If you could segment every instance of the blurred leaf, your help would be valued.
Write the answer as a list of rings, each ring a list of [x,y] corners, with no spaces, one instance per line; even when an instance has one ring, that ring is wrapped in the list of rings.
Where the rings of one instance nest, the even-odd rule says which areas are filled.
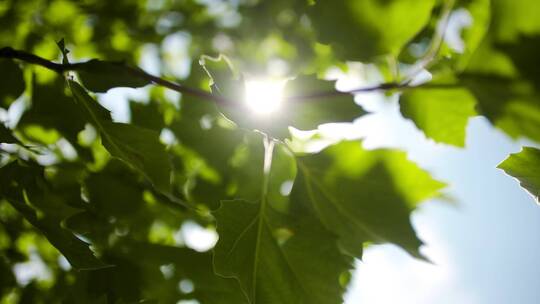
[[[58,249],[75,269],[82,270],[91,270],[104,268],[112,266],[104,263],[97,259],[89,248],[89,245],[79,239],[56,223],[55,221],[46,217],[38,217],[35,211],[30,208],[20,201],[9,200],[13,207],[18,210],[27,221],[42,232],[52,245]]]
[[[215,105],[207,101],[194,98],[184,98],[182,105],[180,119],[175,120],[170,127],[180,142],[182,144],[195,151],[207,161],[209,165],[221,171],[225,171],[229,160],[232,156],[237,147],[243,140],[244,132],[231,125],[225,126],[219,122],[223,119],[215,106]]]
[[[465,145],[466,130],[468,119],[476,114],[475,109],[476,101],[474,97],[468,90],[460,88],[444,88],[440,89],[426,88],[414,88],[416,89],[407,90],[400,96],[400,110],[404,117],[412,120],[418,128],[422,130],[426,136],[438,142],[450,144],[461,147]]]
[[[0,175],[2,182],[0,189],[0,193],[25,219],[42,233],[49,241],[54,246],[62,253],[74,268],[82,270],[86,270],[110,267],[97,259],[89,248],[87,244],[76,237],[68,231],[62,228],[59,222],[58,214],[53,214],[59,210],[52,208],[42,208],[38,212],[25,202],[25,193],[30,198],[32,203],[49,204],[50,207],[56,204],[55,198],[49,195],[40,188],[42,182],[43,171],[35,165],[29,164],[20,164],[15,161],[8,164],[0,169]]]
[[[15,275],[7,261],[2,257],[0,260],[0,294],[1,296],[4,292],[9,290],[17,286]]]
[[[266,131],[277,138],[284,138],[289,136],[288,131],[285,127],[291,126],[303,130],[312,130],[317,128],[320,124],[340,122],[351,122],[366,113],[355,103],[353,95],[347,94],[340,94],[335,88],[335,82],[318,79],[313,75],[305,76],[299,76],[293,80],[288,81],[285,86],[283,95],[285,102],[282,109],[273,117],[273,121],[269,119],[262,122],[267,124],[262,127],[262,131]],[[290,98],[301,95],[307,95],[320,93],[321,92],[329,92],[328,96],[322,96],[319,98],[308,100],[286,100]]]
[[[518,71],[521,77],[530,81],[534,85],[536,90],[540,92],[540,74],[537,67],[540,66],[540,59],[538,55],[540,51],[540,34],[535,36],[521,36],[517,42],[512,44],[501,44],[497,45],[497,48],[503,51],[511,59]]]
[[[104,139],[104,144],[108,151],[114,156],[133,166],[149,179],[157,189],[165,193],[170,192],[170,171],[171,169],[168,155],[165,150],[159,139],[159,134],[154,131],[127,124],[117,123],[103,122],[102,126],[105,133]]]
[[[140,77],[140,72],[135,68],[128,67],[121,62],[110,62],[93,59],[80,65],[79,65],[77,70],[83,83],[88,90],[95,92],[105,92],[112,88],[119,87],[125,87],[138,88],[148,84],[150,82]]]
[[[123,286],[127,293],[132,287],[128,284],[124,284],[125,280],[133,280],[141,287],[140,292],[145,295],[148,300],[154,300],[160,303],[175,303],[182,299],[195,299],[202,304],[239,304],[248,303],[235,280],[223,278],[213,273],[212,266],[212,257],[210,253],[201,253],[185,248],[181,248],[134,241],[123,241],[117,247],[116,256],[120,253],[128,267],[124,269],[122,273],[116,273],[112,285]],[[185,283],[193,289],[186,291]],[[115,272],[115,268],[104,271]],[[134,266],[138,271],[134,273],[133,268]],[[131,277],[136,273],[137,277]]]
[[[462,54],[458,58],[457,63],[457,67],[459,70],[463,70],[487,33],[489,28],[489,24],[491,20],[491,12],[490,8],[491,4],[491,0],[463,0],[462,3],[462,8],[466,9],[472,18],[472,24],[463,30],[462,35],[464,49]]]
[[[491,25],[490,30],[472,57],[464,74],[460,76],[461,83],[467,87],[477,100],[479,113],[484,115],[496,126],[514,138],[525,136],[535,140],[540,140],[537,130],[540,128],[540,95],[538,91],[539,84],[537,71],[532,68],[538,60],[536,55],[539,49],[536,36],[540,33],[540,24],[535,16],[538,9],[528,0],[521,0],[510,2],[497,0],[491,2]]]
[[[540,23],[530,13],[535,11],[528,0],[521,0],[513,2],[511,6],[504,1],[492,1],[492,28],[472,57],[467,69],[460,77],[461,83],[471,91],[477,100],[479,113],[484,115],[496,126],[515,138],[525,136],[535,140],[540,140],[540,136],[537,131],[540,127],[540,108],[539,79],[537,71],[532,67],[538,60],[536,55],[539,49],[537,34],[540,33]],[[521,16],[518,21],[515,17],[518,12]]]
[[[317,0],[315,5],[308,8],[308,14],[321,42],[330,45],[344,60],[369,61],[377,56],[390,54],[397,56],[401,50],[426,24],[429,20],[435,1],[431,0],[416,1],[412,0],[387,0],[383,1],[373,0],[356,1],[352,0],[337,1]]]
[[[163,204],[160,199],[149,195],[149,185],[141,181],[126,164],[113,158],[101,171],[91,173],[84,179],[83,186],[86,200],[84,207],[85,211],[73,215],[66,219],[65,226],[71,230],[93,241],[97,246],[106,248],[110,246],[110,240],[117,238],[130,238],[140,240],[146,240],[151,237],[152,226],[158,223],[162,228],[164,238],[158,241],[166,241],[173,240],[173,235],[180,226],[186,216],[182,209]]]
[[[537,17],[540,13],[540,7],[537,6],[535,0],[516,0],[512,1],[500,0],[492,0],[492,9],[493,21],[491,25],[491,31],[496,38],[497,41],[504,42],[511,42],[516,40],[521,35],[529,35],[540,34],[540,21]]]
[[[65,87],[65,83],[60,77],[56,77],[51,84],[42,84],[36,81],[34,76],[32,83],[32,94],[31,98],[32,102],[30,109],[24,112],[19,123],[20,127],[25,126],[38,125],[48,129],[56,129],[74,145],[77,141],[77,134],[84,129],[87,120],[80,109],[71,97],[67,96],[64,91]]]
[[[171,167],[168,156],[163,146],[159,140],[159,134],[155,131],[138,127],[133,125],[111,122],[108,111],[102,107],[93,99],[88,94],[79,84],[73,81],[69,81],[70,87],[76,100],[85,110],[88,116],[100,132],[102,137],[103,143],[111,155],[125,162],[134,168],[142,174],[160,191],[166,194],[170,193],[171,189],[170,182],[170,175]]]
[[[100,172],[90,175],[85,182],[87,189],[90,203],[92,204],[94,210],[104,215],[111,216],[118,218],[133,216],[136,211],[141,207],[143,195],[143,189],[137,183],[133,176],[129,176],[129,171],[125,170],[119,170],[113,167],[119,166],[113,163]]]
[[[0,143],[4,143],[15,144],[23,145],[22,144],[17,138],[13,136],[12,131],[6,127],[1,123],[0,124]]]
[[[2,80],[0,83],[0,105],[3,107],[7,107],[24,92],[25,88],[25,84],[22,71],[18,64],[10,59],[6,59],[0,58],[0,69],[2,76]]]
[[[484,115],[497,127],[501,129],[514,138],[526,136],[534,140],[540,140],[540,134],[538,131],[540,128],[540,97],[528,83],[510,78],[493,75],[480,75],[468,74],[461,77],[461,81],[470,91],[475,97],[478,103],[479,112]]]
[[[509,175],[517,179],[522,187],[535,199],[536,203],[540,204],[539,198],[540,196],[540,150],[532,147],[523,147],[522,151],[518,153],[512,154],[497,167],[502,169]]]
[[[489,36],[489,31],[492,14],[491,9],[491,0],[457,0],[454,4],[450,13],[448,21],[448,28],[436,57],[436,62],[431,69],[431,71],[436,71],[437,65],[446,67],[451,66],[453,72],[458,73],[466,69],[471,59],[486,36]],[[461,40],[454,39],[452,33],[455,29]]]
[[[160,131],[164,128],[164,121],[163,116],[160,111],[157,103],[153,102],[146,104],[131,101],[130,103],[131,119],[131,123],[141,127],[153,130]]]

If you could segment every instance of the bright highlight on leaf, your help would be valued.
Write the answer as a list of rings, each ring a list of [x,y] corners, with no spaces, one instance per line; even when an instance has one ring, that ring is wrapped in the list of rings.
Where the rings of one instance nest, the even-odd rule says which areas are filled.
[[[267,115],[278,111],[283,101],[283,90],[285,83],[285,81],[262,79],[258,79],[254,80],[247,80],[245,83],[245,101],[249,109],[255,113],[261,115]]]

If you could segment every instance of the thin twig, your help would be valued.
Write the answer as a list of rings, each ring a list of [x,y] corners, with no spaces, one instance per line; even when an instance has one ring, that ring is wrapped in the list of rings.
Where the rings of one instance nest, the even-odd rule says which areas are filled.
[[[139,68],[130,66],[120,62],[107,62],[124,69],[129,74],[154,84],[159,85],[184,94],[202,98],[203,99],[227,105],[231,105],[235,103],[224,97],[216,95],[206,91],[195,88],[185,86],[148,73]],[[5,47],[0,49],[0,58],[4,58],[17,59],[27,63],[38,65],[58,73],[63,73],[69,71],[77,71],[84,70],[90,61],[75,63],[56,63],[26,51],[16,50],[10,47]],[[383,91],[398,89],[414,88],[414,86],[410,86],[406,83],[390,82],[367,87],[362,87],[347,91],[339,91],[335,90],[315,93],[307,95],[292,96],[285,99],[288,101],[296,101],[300,102],[335,96],[348,95],[366,92]]]
[[[118,62],[110,62],[106,62],[115,65],[124,69],[125,71],[134,76],[147,81],[170,89],[182,93],[215,101],[216,102],[226,102],[226,99],[212,94],[206,91],[184,86],[173,82],[150,74],[139,68],[134,67]],[[5,47],[0,49],[0,58],[18,59],[27,63],[39,65],[55,72],[62,73],[69,71],[78,71],[83,70],[90,61],[75,63],[57,63],[53,62],[31,53],[19,50],[16,50],[10,47]]]
[[[423,70],[429,67],[439,52],[442,46],[448,26],[451,13],[453,7],[455,3],[455,0],[446,0],[443,6],[441,16],[437,25],[435,33],[430,45],[428,49],[422,58],[417,62],[413,68],[412,72],[408,73],[406,78],[405,83],[409,83]]]

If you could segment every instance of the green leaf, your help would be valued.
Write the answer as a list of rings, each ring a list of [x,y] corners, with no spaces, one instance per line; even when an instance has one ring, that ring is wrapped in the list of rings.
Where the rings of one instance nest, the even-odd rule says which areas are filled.
[[[131,123],[141,127],[153,130],[160,131],[165,127],[163,116],[160,111],[159,107],[157,103],[153,102],[146,104],[131,101],[130,104],[131,119]]]
[[[126,170],[113,170],[117,167],[121,168],[120,164],[110,163],[102,172],[95,173],[89,176],[85,181],[88,198],[95,211],[108,216],[113,216],[116,218],[128,218],[134,215],[142,205],[143,190],[136,182],[133,177],[128,175],[130,171]]]
[[[231,166],[231,160],[242,143],[246,132],[238,128],[217,111],[216,105],[208,101],[190,97],[186,97],[182,102],[179,119],[175,119],[169,127],[173,131],[181,146],[196,153],[191,153],[189,157],[183,155],[182,160],[192,177],[189,182],[189,199],[198,204],[204,204],[213,209],[219,208],[219,201],[228,197],[227,192],[233,170]],[[209,175],[208,168],[212,171]],[[199,164],[204,162],[204,166]]]
[[[389,150],[380,150],[368,151],[362,149],[359,142],[343,142],[327,148],[319,153],[298,158],[299,173],[290,196],[306,202],[304,204],[311,207],[327,228],[338,235],[343,249],[361,259],[362,245],[367,242],[380,243],[393,243],[400,246],[416,257],[421,257],[418,248],[422,243],[416,236],[409,219],[411,210],[421,201],[436,196],[444,184],[432,179],[430,175],[406,159],[405,153]]]
[[[250,303],[342,303],[342,295],[344,288],[340,283],[340,275],[350,269],[351,260],[339,251],[335,237],[323,227],[314,215],[294,201],[290,201],[290,208],[276,208],[271,196],[263,190],[260,201],[254,202],[239,200],[223,201],[221,208],[214,212],[217,222],[217,229],[219,240],[214,250],[214,265],[216,273],[222,276],[237,278]],[[284,155],[278,150],[274,160]],[[270,192],[276,191],[270,183]]]
[[[158,190],[168,193],[170,188],[170,166],[169,157],[159,139],[159,134],[155,131],[134,126],[128,124],[104,122],[102,125],[105,133],[107,134],[104,141],[104,145],[112,156],[116,157],[131,165],[138,170],[149,179]]]
[[[540,135],[537,131],[540,127],[540,95],[538,91],[540,84],[538,74],[534,68],[538,61],[537,55],[539,47],[538,36],[540,32],[540,24],[535,16],[538,9],[528,0],[520,0],[511,2],[499,1],[491,1],[492,15],[490,30],[472,57],[464,74],[460,75],[460,81],[476,97],[478,104],[478,112],[486,117],[497,127],[501,129],[514,138],[525,136],[535,140],[540,140]]]
[[[349,94],[340,94],[335,88],[335,81],[330,81],[322,80],[313,75],[308,75],[304,76],[299,76],[293,80],[288,81],[285,86],[283,95],[286,102],[281,111],[277,115],[275,124],[281,124],[287,126],[291,126],[303,130],[309,130],[316,129],[318,125],[326,123],[341,122],[351,122],[366,113],[354,101],[354,96]],[[305,95],[316,94],[321,92],[331,92],[329,95],[315,99],[302,101],[300,100],[286,100],[296,96]],[[271,126],[269,121],[269,126],[270,134],[277,133],[279,138],[285,137],[284,129],[279,129],[280,126],[275,127]]]
[[[442,66],[452,68],[453,72],[459,73],[466,69],[471,59],[486,36],[489,36],[489,31],[492,14],[491,13],[491,0],[456,0],[450,12],[449,22],[465,17],[467,19],[467,23],[457,27],[458,33],[461,39],[461,43],[457,43],[450,38],[446,34],[435,57],[432,61],[434,64],[429,72],[433,72]],[[440,27],[442,21],[438,20]],[[423,40],[418,40],[416,42],[420,42]]]
[[[127,124],[112,122],[108,111],[102,107],[92,98],[88,94],[79,84],[73,81],[69,81],[70,87],[77,102],[81,104],[91,121],[96,126],[102,137],[103,144],[112,156],[118,158],[134,168],[142,174],[160,191],[166,194],[171,192],[170,179],[171,166],[168,155],[159,140],[159,133],[155,131]]]
[[[242,141],[245,132],[238,130],[231,122],[227,125],[221,122],[225,120],[217,110],[215,105],[207,101],[195,98],[188,97],[182,101],[181,117],[173,122],[170,127],[179,140],[181,144],[195,151],[204,158],[207,163],[220,171],[224,171],[228,169],[227,164],[237,147]]]
[[[154,191],[137,175],[124,163],[116,159],[111,159],[101,171],[89,173],[82,183],[86,200],[83,211],[67,218],[64,222],[65,227],[91,240],[98,246],[109,247],[109,241],[111,237],[120,236],[124,238],[129,238],[156,241],[152,232],[152,226],[154,222],[161,227],[160,241],[174,242],[173,235],[179,228],[185,217],[191,215],[186,213],[184,209],[174,204],[166,204],[162,200],[163,196],[151,195]]]
[[[3,182],[0,186],[0,195],[6,199],[25,219],[42,233],[48,239],[50,243],[60,251],[74,268],[81,270],[87,270],[104,268],[109,266],[96,258],[86,243],[80,240],[67,230],[63,229],[60,224],[62,210],[67,208],[68,206],[58,202],[58,197],[50,195],[50,193],[42,189],[44,184],[43,177],[43,170],[35,164],[20,164],[16,162],[11,162],[0,169],[0,177]],[[25,202],[25,197],[35,206],[40,207],[38,211]]]
[[[538,131],[540,128],[540,95],[535,91],[531,84],[523,81],[508,77],[502,77],[495,75],[476,75],[462,75],[461,81],[474,95],[478,103],[478,109],[480,114],[484,115],[497,127],[501,129],[514,138],[525,136],[538,141],[540,140],[540,134]]]
[[[341,294],[343,290],[339,283],[339,275],[348,268],[346,261],[337,248],[334,237],[315,222],[298,223],[296,229],[288,231],[278,225],[281,220],[279,215],[267,205],[238,200],[234,201],[224,201],[221,208],[214,213],[218,222],[218,232],[220,238],[214,252],[214,260],[215,270],[219,275],[237,278],[252,303],[341,303]],[[282,242],[279,237],[280,228],[294,235]]]
[[[188,249],[142,242],[123,240],[115,249],[117,256],[122,258],[126,268],[123,272],[119,273],[113,268],[104,270],[114,275],[110,279],[112,284],[122,286],[128,291],[133,287],[124,283],[132,279],[139,285],[146,298],[155,300],[160,303],[175,303],[180,299],[195,299],[202,304],[244,304],[248,303],[245,296],[241,291],[237,281],[220,277],[213,272],[212,265],[212,256],[210,252],[201,253]],[[179,285],[188,280],[193,286],[193,291],[183,291]],[[171,271],[165,276],[161,269],[167,268]]]
[[[112,266],[104,263],[97,259],[89,248],[89,245],[77,238],[71,233],[63,228],[53,219],[46,217],[39,217],[37,213],[25,204],[21,202],[13,200],[8,200],[15,209],[17,209],[26,220],[44,234],[51,244],[61,252],[75,269],[80,270],[92,270],[104,268]]]
[[[72,143],[77,143],[77,134],[84,129],[87,120],[84,115],[79,106],[73,102],[72,98],[65,94],[65,82],[61,77],[57,77],[49,84],[42,84],[36,81],[34,76],[32,82],[32,87],[31,106],[23,115],[19,123],[19,127],[25,126],[38,125],[48,129],[55,129],[58,131]]]
[[[418,128],[422,130],[426,136],[438,142],[445,143],[461,147],[465,145],[466,130],[468,119],[476,114],[475,108],[476,102],[475,98],[468,90],[461,88],[449,88],[445,89],[425,88],[415,88],[417,89],[407,90],[400,96],[400,110],[404,117],[412,120]]]
[[[221,172],[229,170],[228,163],[237,148],[242,142],[245,132],[236,128],[233,123],[225,119],[214,102],[192,96],[183,96],[180,111],[180,117],[171,123],[170,128],[175,134],[181,144],[195,151],[211,166]],[[204,90],[209,90],[208,83],[208,76],[198,63],[194,62],[190,78],[185,81],[186,84],[195,87],[205,86]],[[218,64],[225,64],[225,60],[217,62],[210,60],[205,63]],[[225,66],[225,71],[230,72],[229,67]]]
[[[112,62],[94,59],[79,65],[77,70],[81,79],[85,86],[85,87],[94,92],[105,92],[112,88],[119,87],[126,87],[135,88],[142,87],[150,83],[148,80],[141,78],[141,71],[136,68],[129,67],[121,62]]]
[[[2,80],[0,83],[0,106],[4,107],[8,106],[24,92],[25,88],[25,84],[22,70],[17,63],[9,59],[0,59],[0,70],[2,74]]]
[[[501,1],[493,2],[493,25],[492,29],[474,54],[464,74],[460,75],[460,82],[471,91],[477,100],[479,113],[484,115],[496,126],[514,138],[526,136],[534,140],[540,140],[540,135],[537,131],[540,127],[540,95],[538,91],[540,81],[536,71],[533,67],[537,64],[538,60],[536,55],[540,46],[538,35],[534,34],[537,29],[540,33],[540,27],[536,28],[536,20],[517,20],[513,24],[510,17],[517,11],[527,11],[526,7],[518,7],[525,2],[519,1],[509,6]],[[508,30],[497,30],[500,24],[508,24]]]
[[[540,64],[540,58],[538,58],[538,53],[540,50],[540,35],[533,36],[520,36],[518,40],[514,43],[508,44],[498,44],[497,48],[506,54],[511,60],[514,65],[517,69],[519,76],[529,81],[534,85],[536,90],[540,92],[540,75],[537,68]]]
[[[491,13],[490,8],[491,4],[491,0],[463,0],[457,8],[461,7],[467,10],[470,14],[472,18],[472,24],[463,30],[462,37],[464,44],[464,49],[462,54],[460,54],[457,60],[457,69],[463,70],[467,65],[472,56],[488,32],[491,19]]]
[[[493,21],[491,25],[491,31],[498,41],[505,42],[515,41],[520,35],[532,35],[540,33],[540,20],[537,18],[540,13],[540,8],[535,0],[517,0],[513,1],[497,0],[492,1],[492,9]]]
[[[429,20],[435,1],[431,0],[388,0],[384,1],[374,0],[365,0],[361,1],[349,0],[337,1],[317,0],[314,6],[308,8],[308,14],[319,39],[322,43],[331,45],[334,51],[345,60],[369,61],[377,56],[390,54],[398,55],[401,50],[426,24]]]
[[[62,56],[62,63],[65,64],[69,64],[68,54],[70,53],[70,50],[65,47],[65,42],[64,38],[62,38],[56,43],[58,48],[60,49]]]
[[[535,199],[536,203],[540,204],[540,149],[529,147],[525,147],[518,153],[512,154],[497,167],[502,169],[509,175],[517,179],[522,187]]]

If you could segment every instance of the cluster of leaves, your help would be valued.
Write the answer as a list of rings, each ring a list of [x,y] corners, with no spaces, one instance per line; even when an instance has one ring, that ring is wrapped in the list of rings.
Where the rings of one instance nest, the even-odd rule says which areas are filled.
[[[476,0],[448,1],[423,0],[263,1],[228,2],[196,1],[82,1],[78,6],[66,0],[13,0],[0,3],[0,44],[59,59],[73,71],[58,73],[13,58],[0,58],[0,106],[9,120],[0,124],[0,300],[7,303],[173,303],[189,299],[203,303],[341,303],[355,258],[361,259],[364,245],[392,242],[419,259],[421,242],[410,223],[410,214],[421,201],[437,196],[443,185],[396,150],[365,150],[359,141],[340,141],[313,153],[302,149],[302,141],[290,129],[315,130],[321,123],[350,122],[366,113],[354,101],[352,95],[335,92],[335,83],[321,78],[330,67],[347,68],[347,61],[361,61],[378,67],[384,80],[405,88],[400,97],[401,112],[430,138],[441,143],[464,146],[467,118],[480,114],[511,136],[539,140],[540,121],[539,76],[535,69],[540,27],[533,1]],[[253,115],[243,106],[244,76],[263,74],[269,61],[288,62],[284,111],[268,118]],[[163,75],[216,98],[208,101],[203,94],[182,94],[179,104],[163,89],[124,63],[137,64],[151,49],[159,49],[156,69]],[[101,93],[116,87],[146,87],[149,102],[129,101],[130,123],[114,122],[109,111],[98,102]],[[502,169],[521,180],[523,186],[538,198],[540,157],[538,149],[528,148],[501,164]],[[217,232],[219,239],[211,253],[188,248],[181,236],[186,223]],[[460,12],[466,12],[473,21],[461,34],[465,48],[460,50],[443,39],[444,25]],[[45,265],[49,278],[24,282],[17,278],[15,268],[36,257]],[[174,59],[188,63],[206,53],[226,52],[241,73],[232,70],[228,60],[205,57],[200,66],[195,60],[188,77],[178,72]],[[189,46],[184,58],[175,58],[164,42],[178,36],[178,31]],[[125,62],[92,60],[71,66],[64,43],[53,44],[60,36],[73,43],[71,58],[101,57]],[[409,85],[418,71],[429,68],[433,80],[416,88]],[[297,96],[314,96],[323,91],[319,98],[302,99]],[[12,113],[23,107],[20,117]]]

